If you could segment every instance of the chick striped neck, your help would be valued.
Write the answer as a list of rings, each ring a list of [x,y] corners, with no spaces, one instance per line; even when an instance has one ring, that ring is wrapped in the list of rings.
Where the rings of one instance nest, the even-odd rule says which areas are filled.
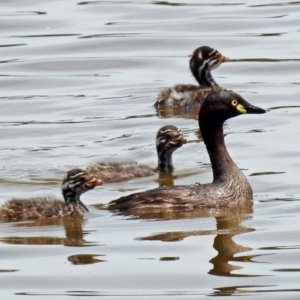
[[[174,167],[172,161],[172,157],[173,151],[176,149],[169,149],[167,150],[163,148],[159,147],[157,147],[158,160],[158,164],[157,168],[159,172],[166,173],[171,173],[174,171]]]
[[[193,74],[199,85],[210,87],[217,87],[219,86],[214,79],[211,73],[209,65],[209,61],[204,61],[202,65],[199,68],[197,72],[193,72]]]
[[[69,185],[63,185],[62,192],[65,202],[67,205],[71,204],[75,204],[75,206],[79,205],[81,207],[86,211],[88,212],[89,211],[87,207],[85,205],[80,199],[80,195],[81,195],[83,191],[71,189]]]
[[[66,204],[74,203],[78,203],[80,200],[80,196],[76,191],[69,188],[64,189],[63,187],[62,193]]]

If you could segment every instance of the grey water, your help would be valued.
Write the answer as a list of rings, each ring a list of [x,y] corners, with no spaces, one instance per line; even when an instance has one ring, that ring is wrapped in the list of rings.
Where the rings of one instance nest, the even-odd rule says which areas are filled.
[[[0,204],[13,197],[28,197],[51,194],[60,196],[60,181],[65,171],[74,167],[84,167],[98,161],[119,161],[134,160],[151,164],[156,164],[155,136],[159,127],[170,123],[180,127],[190,142],[174,153],[176,185],[211,182],[212,174],[207,153],[198,132],[197,115],[191,112],[156,111],[153,105],[159,89],[179,83],[195,83],[188,67],[189,56],[195,48],[205,44],[215,48],[232,60],[212,72],[220,86],[236,91],[251,103],[269,110],[267,114],[242,116],[230,120],[225,124],[226,143],[231,156],[250,181],[254,192],[253,209],[245,213],[190,215],[183,218],[137,218],[99,210],[96,205],[136,191],[142,191],[158,186],[157,176],[104,185],[84,195],[83,202],[92,208],[83,220],[52,220],[45,222],[0,223],[0,294],[3,299],[85,299],[89,297],[107,299],[201,299],[210,296],[285,299],[298,299],[300,290],[300,242],[299,237],[300,197],[299,181],[300,85],[300,1],[285,2],[273,0],[233,1],[84,1],[2,0],[0,14]]]

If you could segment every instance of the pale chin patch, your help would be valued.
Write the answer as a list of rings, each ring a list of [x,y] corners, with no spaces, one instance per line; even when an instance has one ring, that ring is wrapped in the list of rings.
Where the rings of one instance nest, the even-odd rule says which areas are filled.
[[[68,183],[66,182],[65,181],[62,185],[62,189],[64,190],[68,188]]]
[[[217,61],[211,61],[209,65],[210,65],[210,69],[212,70],[220,66],[221,64],[221,62]]]

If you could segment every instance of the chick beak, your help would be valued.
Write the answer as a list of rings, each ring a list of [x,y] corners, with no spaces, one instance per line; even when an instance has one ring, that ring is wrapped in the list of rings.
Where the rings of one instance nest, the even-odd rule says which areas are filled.
[[[181,146],[182,145],[187,143],[187,140],[182,136],[178,136],[175,140],[176,144]]]
[[[230,61],[230,58],[223,56],[222,55],[219,59],[219,61],[223,63],[223,62],[227,62]]]
[[[91,188],[102,185],[105,183],[103,181],[99,179],[92,175],[88,177],[87,176],[85,183],[87,185],[90,187],[93,187]]]

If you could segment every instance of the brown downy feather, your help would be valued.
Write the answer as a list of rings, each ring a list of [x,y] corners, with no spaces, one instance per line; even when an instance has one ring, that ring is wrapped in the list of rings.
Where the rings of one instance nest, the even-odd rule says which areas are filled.
[[[45,196],[43,197],[39,197],[28,199],[20,199],[16,198],[8,201],[0,208],[0,220],[10,220],[15,221],[24,220],[47,219],[66,216],[77,215],[84,215],[85,211],[79,204],[72,203],[68,204],[57,198],[50,196]]]
[[[180,129],[172,125],[165,125],[158,130],[156,138],[156,147],[158,159],[158,165],[154,167],[144,164],[136,162],[120,162],[98,163],[91,165],[86,168],[87,172],[92,174],[100,178],[106,183],[113,182],[119,182],[135,178],[151,176],[157,173],[172,173],[174,169],[172,161],[172,153],[187,142]]]
[[[190,60],[190,70],[199,85],[185,84],[178,84],[170,88],[165,88],[160,91],[157,96],[157,102],[153,105],[157,108],[166,106],[183,107],[200,106],[208,94],[214,91],[217,91],[222,89],[213,78],[210,71],[220,66],[224,62],[230,61],[217,50],[206,46],[201,46],[194,51]]]
[[[34,197],[27,199],[23,199],[17,198],[7,201],[4,205],[0,207],[0,220],[5,221],[33,220],[42,219],[48,219],[67,216],[77,215],[82,216],[88,210],[84,204],[80,200],[80,196],[84,193],[103,183],[103,181],[81,169],[72,169],[65,174],[62,183],[62,192],[64,199],[64,203],[62,200],[52,196]]]

